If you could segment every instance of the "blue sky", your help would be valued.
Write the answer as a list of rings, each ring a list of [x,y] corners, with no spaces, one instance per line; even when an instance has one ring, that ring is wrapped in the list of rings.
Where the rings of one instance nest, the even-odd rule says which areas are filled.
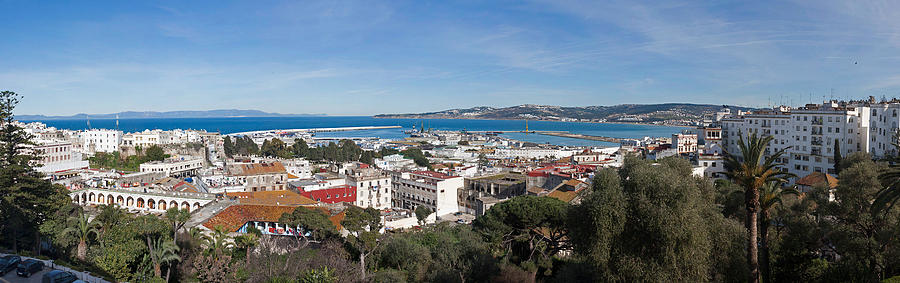
[[[833,94],[835,98],[888,97],[900,95],[900,1],[806,1],[771,3],[764,1],[728,1],[664,2],[547,0],[517,1],[60,1],[50,5],[37,1],[0,0],[4,17],[0,29],[0,88],[26,95],[16,113],[61,115],[129,111],[158,111],[236,108],[288,113],[322,113],[342,115],[419,112],[478,106],[509,106],[529,103],[572,106],[680,102],[767,106],[769,101],[801,104]]]

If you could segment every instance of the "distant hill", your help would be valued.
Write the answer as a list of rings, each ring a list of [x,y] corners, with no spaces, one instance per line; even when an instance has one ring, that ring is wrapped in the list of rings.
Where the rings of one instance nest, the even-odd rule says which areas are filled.
[[[528,104],[503,108],[483,106],[465,109],[453,109],[436,112],[409,114],[383,114],[375,115],[376,118],[425,118],[448,119],[524,119],[547,120],[572,120],[570,119],[597,121],[648,122],[675,121],[698,121],[706,114],[712,114],[726,106],[734,110],[747,110],[752,108],[734,106],[702,104],[668,103],[666,104],[625,104],[610,106],[598,106],[568,107]]]
[[[23,115],[17,115],[15,119],[22,120],[49,120],[72,119],[115,119],[118,115],[118,118],[123,119],[152,118],[213,118],[236,117],[287,117],[310,116],[325,116],[325,114],[286,114],[272,113],[256,110],[223,109],[219,110],[197,111],[179,111],[157,112],[152,111],[140,112],[131,111],[107,114],[79,114],[68,116]]]

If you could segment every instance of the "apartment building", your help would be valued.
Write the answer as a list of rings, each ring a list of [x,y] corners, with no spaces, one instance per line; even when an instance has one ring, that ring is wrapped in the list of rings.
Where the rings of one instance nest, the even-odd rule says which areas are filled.
[[[392,177],[391,181],[393,193],[392,199],[393,207],[398,207],[406,209],[415,209],[417,206],[424,205],[431,209],[438,216],[454,213],[459,211],[457,199],[458,199],[458,191],[462,189],[464,185],[464,178],[460,176],[450,176],[442,173],[427,171],[414,171],[410,172],[389,172]]]
[[[82,148],[86,153],[92,154],[98,152],[115,152],[119,150],[119,146],[122,142],[123,134],[121,131],[105,129],[90,129],[81,133],[80,139],[83,145]]]
[[[88,168],[90,163],[82,159],[82,155],[74,151],[72,143],[64,141],[37,140],[32,149],[38,156],[40,165],[35,170],[44,173],[49,173]]]
[[[693,153],[697,151],[698,147],[698,134],[680,133],[678,134],[672,134],[672,147],[676,150],[677,154],[684,154]]]
[[[357,189],[356,200],[356,205],[360,207],[371,207],[379,209],[386,209],[391,208],[392,190],[391,179],[393,178],[384,171],[376,169],[364,163],[357,163],[345,170],[347,184],[353,186]]]
[[[871,107],[865,103],[861,105],[833,101],[823,104],[811,104],[795,109],[783,106],[742,115],[723,118],[721,122],[723,148],[729,153],[739,153],[738,141],[741,137],[746,140],[752,133],[762,137],[773,136],[766,154],[772,154],[780,150],[786,150],[780,161],[786,164],[784,169],[801,177],[817,172],[834,174],[833,168],[835,143],[837,143],[842,155],[845,156],[858,151],[872,153],[875,157],[882,156],[892,149],[888,140],[892,131],[889,126],[893,119],[895,125],[898,118],[889,119],[893,109],[900,109],[900,104]],[[870,123],[870,117],[884,122]]]

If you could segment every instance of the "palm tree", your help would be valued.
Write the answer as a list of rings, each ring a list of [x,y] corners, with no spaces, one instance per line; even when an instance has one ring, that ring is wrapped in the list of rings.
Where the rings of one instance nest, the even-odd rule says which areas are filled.
[[[172,234],[172,243],[177,246],[177,238],[178,232],[186,223],[190,218],[190,212],[186,209],[180,209],[177,207],[173,207],[166,210],[165,217],[172,226],[173,229]],[[168,283],[171,273],[172,268],[168,268],[166,276],[166,280]]]
[[[84,263],[86,259],[88,245],[87,242],[91,234],[99,235],[98,231],[95,227],[101,222],[97,221],[90,221],[89,216],[82,211],[79,216],[71,216],[68,221],[71,226],[66,228],[63,232],[65,234],[73,235],[79,240],[76,253],[76,258]]]
[[[793,187],[784,188],[782,183],[776,182],[769,182],[761,189],[760,194],[761,227],[760,231],[762,260],[762,277],[766,283],[771,282],[771,275],[769,265],[768,238],[768,229],[771,223],[771,213],[774,208],[782,204],[782,199],[788,195],[796,195],[800,193]]]
[[[241,248],[246,250],[246,255],[245,260],[249,265],[250,255],[253,247],[257,245],[262,232],[254,226],[248,226],[247,233],[243,235],[239,236],[235,238],[235,243],[237,247]]]
[[[161,268],[163,264],[167,264],[173,262],[180,261],[181,259],[177,253],[179,249],[174,243],[163,239],[160,237],[152,241],[149,247],[149,254],[154,266],[154,274],[157,278],[162,276]]]
[[[205,235],[201,236],[208,253],[214,254],[216,257],[223,252],[228,249],[233,247],[233,243],[232,243],[230,238],[227,234],[228,232],[221,226],[215,226],[212,235],[210,236]]]
[[[872,209],[873,213],[879,213],[891,209],[900,198],[900,165],[893,165],[880,173],[879,178],[880,181],[885,187],[877,193],[875,200],[872,205]]]
[[[727,170],[725,174],[735,183],[744,188],[745,198],[745,208],[747,212],[745,225],[748,231],[747,256],[749,267],[749,282],[759,282],[759,275],[758,248],[757,244],[758,230],[757,222],[760,209],[760,190],[765,184],[773,181],[787,183],[786,178],[794,175],[777,168],[784,164],[779,161],[787,148],[780,150],[772,154],[767,154],[768,143],[772,140],[772,135],[759,138],[754,132],[746,143],[742,136],[737,143],[740,150],[740,155],[736,155],[726,151],[724,163]]]

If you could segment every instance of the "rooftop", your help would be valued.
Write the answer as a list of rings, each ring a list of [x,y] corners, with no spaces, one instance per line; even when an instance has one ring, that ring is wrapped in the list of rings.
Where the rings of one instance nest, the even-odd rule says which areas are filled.
[[[446,180],[447,179],[458,178],[458,176],[451,176],[443,173],[430,171],[414,171],[409,173],[413,174],[438,179],[442,179]]]
[[[226,195],[238,198],[240,204],[264,205],[277,206],[289,206],[293,207],[307,205],[315,205],[317,202],[292,191],[282,190],[278,191],[268,191],[246,192],[230,192]]]
[[[829,188],[835,188],[838,184],[838,179],[828,174],[820,172],[814,172],[796,181],[795,184],[800,185],[812,187],[822,187],[826,186]]]
[[[279,218],[285,213],[291,213],[298,207],[286,206],[278,206],[256,205],[239,204],[230,206],[206,221],[203,226],[213,230],[217,226],[222,226],[226,231],[233,232],[237,231],[240,227],[250,221],[273,222],[278,222]],[[343,220],[345,214],[342,212],[331,216],[328,219],[340,230],[341,228],[340,222]],[[307,209],[320,209],[330,214],[327,209],[318,207],[303,207]]]
[[[231,173],[236,176],[247,176],[258,175],[271,174],[286,173],[285,167],[279,162],[275,162],[271,163],[265,163],[243,164],[237,165],[233,167],[234,172]]]

